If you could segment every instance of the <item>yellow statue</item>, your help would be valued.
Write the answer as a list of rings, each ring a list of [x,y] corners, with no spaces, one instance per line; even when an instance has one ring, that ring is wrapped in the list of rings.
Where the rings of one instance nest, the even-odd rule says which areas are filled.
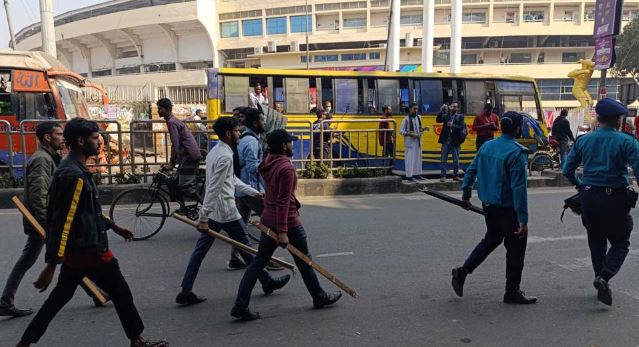
[[[582,108],[589,108],[593,105],[593,101],[588,91],[588,86],[592,76],[594,69],[595,63],[591,60],[582,59],[577,62],[581,64],[581,68],[569,72],[568,77],[574,79],[574,85],[573,83],[572,93],[579,102]]]

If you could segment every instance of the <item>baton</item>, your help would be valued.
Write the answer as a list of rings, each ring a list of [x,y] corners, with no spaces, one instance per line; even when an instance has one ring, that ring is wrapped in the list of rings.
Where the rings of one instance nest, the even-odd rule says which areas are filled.
[[[93,298],[95,305],[99,307],[103,305],[108,301],[99,288],[88,277],[84,277],[80,283],[81,286],[89,296]],[[36,231],[40,237],[44,240],[46,235],[44,228],[43,228],[23,203],[18,196],[13,196],[12,201],[27,220]]]
[[[237,248],[245,252],[253,255],[257,254],[257,250],[244,244],[234,240],[224,235],[209,228],[207,234],[212,237],[216,238],[228,243],[232,246]],[[271,260],[276,263],[294,272],[296,268],[294,265],[276,257],[272,257]],[[174,213],[173,216],[176,219],[194,227],[197,227],[197,222],[191,220],[180,214]]]
[[[418,190],[428,195],[435,197],[439,199],[450,203],[456,205],[465,209],[485,216],[485,212],[480,208],[471,204],[470,207],[466,207],[466,203],[463,200],[455,198],[449,195],[436,191],[431,190],[427,188],[423,188]]]
[[[287,244],[286,249],[291,253],[299,259],[317,271],[323,276],[331,282],[354,298],[357,298],[358,295],[356,291],[348,286],[337,278],[337,277],[330,272],[311,260],[308,256],[303,253],[298,249],[291,244]],[[260,231],[268,236],[277,242],[277,237],[274,232],[264,225],[259,222],[255,221],[251,221],[250,224],[256,226]]]

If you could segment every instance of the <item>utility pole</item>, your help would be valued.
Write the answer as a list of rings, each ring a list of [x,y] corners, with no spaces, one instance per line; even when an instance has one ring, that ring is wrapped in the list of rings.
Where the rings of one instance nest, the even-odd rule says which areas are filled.
[[[53,17],[53,0],[40,0],[41,26],[42,48],[44,52],[57,58],[54,22]]]
[[[400,67],[400,0],[391,0],[391,11],[389,27],[390,29],[389,35],[389,39],[387,44],[389,56],[387,62],[388,60],[388,71],[394,72],[399,71]]]
[[[305,19],[305,26],[306,26],[305,30],[306,36],[305,34],[306,46],[306,69],[309,70],[310,59],[309,54],[309,44],[308,21],[309,17],[308,10],[308,0],[306,0],[305,3],[305,14],[306,12]]]
[[[4,0],[4,5],[6,14],[7,22],[11,40],[11,47],[14,51],[16,49],[16,45],[15,36],[12,23],[11,11],[10,10],[9,2],[8,0]]]

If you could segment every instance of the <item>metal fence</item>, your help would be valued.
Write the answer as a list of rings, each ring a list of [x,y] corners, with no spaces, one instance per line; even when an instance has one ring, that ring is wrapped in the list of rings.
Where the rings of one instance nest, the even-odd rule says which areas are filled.
[[[347,166],[356,166],[360,168],[378,168],[391,169],[395,158],[395,153],[385,153],[379,143],[380,134],[387,133],[396,139],[397,132],[395,120],[362,119],[360,120],[327,120],[320,123],[312,123],[306,120],[290,120],[287,124],[288,131],[301,139],[294,144],[294,155],[292,160],[298,170],[304,169],[309,163],[325,163],[332,169]],[[169,134],[164,120],[139,120],[130,122],[128,128],[113,119],[96,121],[100,128],[102,147],[101,153],[88,161],[87,166],[90,171],[100,174],[103,183],[114,184],[119,175],[132,173],[141,176],[142,182],[147,182],[162,165],[169,163],[172,149]],[[48,120],[25,120],[12,127],[8,121],[0,119],[0,173],[16,179],[22,178],[27,161],[36,149],[35,129],[38,124]],[[212,127],[214,120],[183,121],[194,136],[203,156],[203,162],[206,154],[217,142]],[[388,129],[367,127],[365,123],[378,125],[380,121],[392,124]],[[341,126],[345,129],[347,124],[351,124],[350,129],[337,130]],[[325,156],[324,150],[330,148],[329,154]],[[65,120],[58,121],[64,126]]]

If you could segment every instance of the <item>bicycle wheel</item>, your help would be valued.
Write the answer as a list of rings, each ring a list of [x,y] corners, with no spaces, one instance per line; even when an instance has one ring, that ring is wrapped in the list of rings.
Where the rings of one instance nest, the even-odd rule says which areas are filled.
[[[554,165],[554,162],[552,158],[549,154],[543,152],[539,152],[534,154],[529,164],[529,170],[531,175],[533,171],[534,172],[542,172],[548,169],[553,169]]]
[[[124,227],[132,231],[134,235],[133,240],[145,240],[157,234],[163,226],[168,215],[168,203],[165,199],[156,189],[142,188],[134,188],[120,193],[114,200],[110,207],[109,216],[119,226]]]

